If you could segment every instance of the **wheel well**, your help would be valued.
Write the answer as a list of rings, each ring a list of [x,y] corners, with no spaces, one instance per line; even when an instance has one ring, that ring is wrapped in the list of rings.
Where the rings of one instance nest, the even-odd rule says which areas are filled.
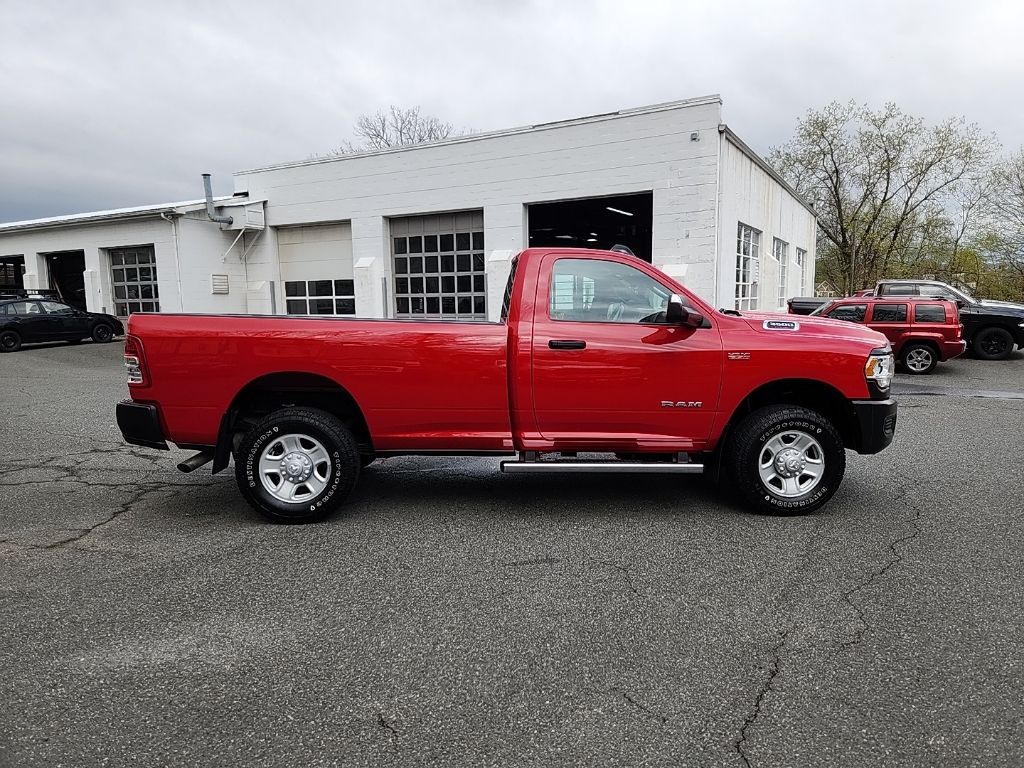
[[[995,321],[976,326],[971,335],[972,340],[982,333],[989,330],[996,329],[1003,330],[1010,334],[1011,338],[1016,340],[1016,336],[1012,327],[1002,322]]]
[[[335,381],[321,375],[299,372],[285,372],[263,376],[247,384],[235,397],[225,418],[227,431],[233,440],[235,434],[246,430],[262,417],[272,412],[288,406],[304,406],[317,408],[337,416],[352,433],[361,452],[372,454],[373,450],[369,429],[362,411],[350,393]]]
[[[859,447],[860,431],[855,413],[849,399],[832,386],[818,381],[802,379],[788,379],[767,383],[754,390],[737,407],[727,424],[719,445],[723,446],[731,431],[738,422],[757,409],[772,405],[793,405],[808,408],[827,418],[837,429],[843,441],[844,446],[855,450]]]
[[[918,338],[907,341],[900,350],[899,358],[902,359],[907,348],[914,346],[927,346],[935,353],[937,358],[941,357],[941,350],[938,342],[932,339],[922,339]]]

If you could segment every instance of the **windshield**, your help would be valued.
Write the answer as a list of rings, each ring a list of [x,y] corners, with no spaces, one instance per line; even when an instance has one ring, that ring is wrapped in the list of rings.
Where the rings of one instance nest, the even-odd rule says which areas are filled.
[[[921,296],[942,298],[954,301],[963,301],[967,303],[976,303],[976,300],[965,291],[961,289],[954,288],[951,286],[926,284],[920,286],[919,293]]]

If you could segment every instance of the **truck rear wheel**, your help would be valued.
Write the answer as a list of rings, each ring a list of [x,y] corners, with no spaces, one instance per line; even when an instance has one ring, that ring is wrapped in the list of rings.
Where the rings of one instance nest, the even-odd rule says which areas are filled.
[[[930,374],[938,364],[938,356],[934,348],[930,344],[917,343],[907,344],[901,353],[900,360],[903,366],[910,374],[917,375]]]
[[[354,486],[360,471],[360,457],[355,440],[342,422],[329,413],[314,408],[294,407],[273,412],[261,420],[241,439],[235,454],[236,481],[242,494],[253,508],[272,521],[284,523],[305,523],[318,521],[337,509]]]
[[[779,515],[799,515],[811,513],[824,505],[837,490],[845,472],[845,449],[841,438],[834,426],[818,412],[792,405],[776,405],[758,409],[744,418],[735,429],[725,450],[726,466],[743,501],[760,513]]]

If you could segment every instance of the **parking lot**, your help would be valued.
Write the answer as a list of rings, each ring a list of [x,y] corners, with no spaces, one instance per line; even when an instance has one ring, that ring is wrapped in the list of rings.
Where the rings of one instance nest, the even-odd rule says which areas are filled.
[[[954,360],[929,377],[896,377],[901,409],[895,443],[879,456],[850,456],[846,481],[829,507],[807,518],[766,518],[744,513],[701,478],[502,476],[491,459],[387,459],[368,468],[345,512],[313,527],[273,526],[256,517],[236,492],[232,474],[177,473],[172,454],[124,446],[114,422],[114,403],[126,394],[119,345],[54,344],[0,357],[0,627],[0,766],[184,765],[1020,765],[1024,757],[1024,577],[1021,572],[1024,499],[1024,353],[1005,363]]]

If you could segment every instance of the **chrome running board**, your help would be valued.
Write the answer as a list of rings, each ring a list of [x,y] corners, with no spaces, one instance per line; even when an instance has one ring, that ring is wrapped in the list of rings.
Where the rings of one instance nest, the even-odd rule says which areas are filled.
[[[693,463],[647,462],[605,461],[525,460],[508,460],[500,463],[501,472],[511,474],[522,473],[602,473],[699,474],[704,471],[704,465]]]

